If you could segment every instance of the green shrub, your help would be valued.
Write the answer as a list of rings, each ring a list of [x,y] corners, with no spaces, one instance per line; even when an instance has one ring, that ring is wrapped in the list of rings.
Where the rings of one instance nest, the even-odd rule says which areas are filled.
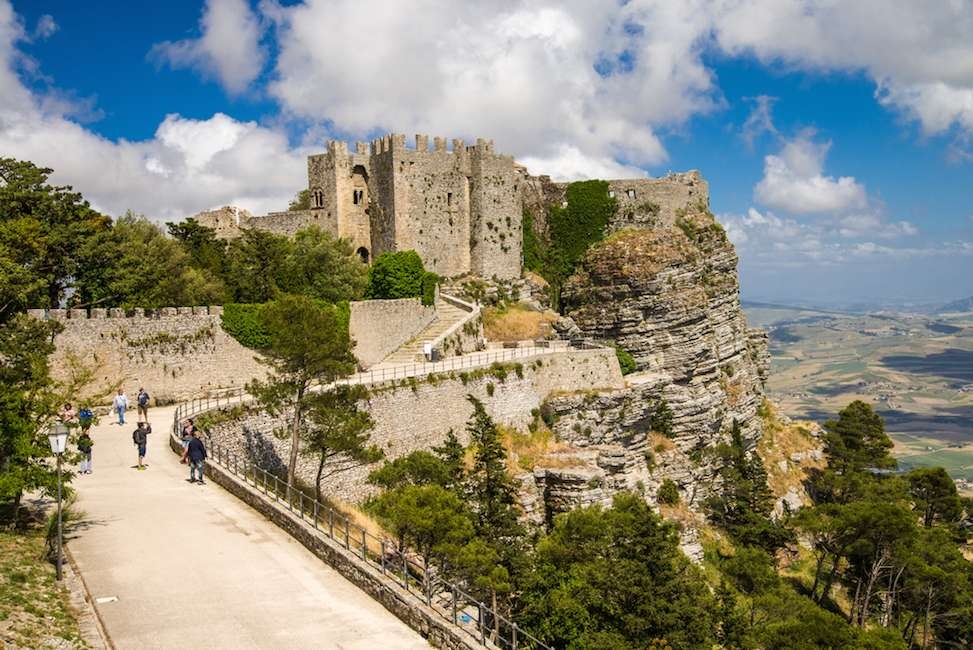
[[[417,297],[423,296],[424,282],[427,273],[420,257],[414,250],[383,253],[378,256],[369,270],[369,279],[366,297],[373,299],[393,299]]]
[[[670,505],[675,505],[679,503],[680,498],[677,486],[671,479],[665,479],[657,492],[657,499],[659,503]]]
[[[425,272],[422,278],[422,286],[421,301],[423,305],[428,306],[433,305],[435,301],[436,290],[439,280],[439,276],[432,272]]]
[[[225,331],[242,345],[251,349],[264,349],[269,345],[270,337],[259,316],[264,305],[260,304],[246,304],[232,303],[224,305],[221,320],[222,327]]]
[[[656,408],[651,418],[650,425],[650,429],[668,438],[674,438],[674,433],[672,428],[673,424],[673,414],[665,399],[661,399]]]
[[[637,369],[636,362],[630,353],[618,345],[616,344],[612,344],[616,354],[622,374],[625,375],[632,373]]]

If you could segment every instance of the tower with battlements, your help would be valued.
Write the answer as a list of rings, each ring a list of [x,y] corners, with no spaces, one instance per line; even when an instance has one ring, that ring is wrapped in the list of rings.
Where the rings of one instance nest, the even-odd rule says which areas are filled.
[[[330,142],[325,153],[308,157],[308,177],[311,212],[337,236],[349,239],[365,260],[387,251],[417,250],[427,268],[445,277],[472,273],[482,277],[517,278],[521,271],[521,222],[524,170],[510,157],[494,153],[492,141],[480,139],[470,146],[455,138],[449,147],[445,138],[434,138],[431,149],[428,136],[416,135],[414,148],[407,146],[404,135],[392,134],[367,143],[359,142],[351,152],[345,142]]]

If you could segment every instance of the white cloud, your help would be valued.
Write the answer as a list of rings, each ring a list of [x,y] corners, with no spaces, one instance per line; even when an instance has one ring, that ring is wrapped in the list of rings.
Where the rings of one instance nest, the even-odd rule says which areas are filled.
[[[28,37],[7,1],[0,0],[0,151],[4,155],[29,160],[54,169],[54,182],[74,185],[99,210],[116,216],[129,208],[156,218],[177,219],[207,209],[232,202],[257,213],[284,208],[304,182],[307,149],[291,149],[284,133],[252,122],[241,122],[219,113],[206,120],[188,119],[175,114],[165,117],[152,139],[136,142],[121,140],[115,142],[95,134],[69,118],[75,108],[61,96],[34,96],[17,76],[17,66],[22,56],[16,45]]]
[[[799,214],[836,212],[865,207],[867,201],[866,189],[852,177],[835,177],[822,175],[824,160],[831,146],[831,142],[815,143],[812,139],[814,132],[805,130],[794,139],[786,142],[779,154],[765,156],[764,175],[755,188],[755,198],[765,206]]]
[[[767,133],[774,135],[779,135],[772,119],[772,107],[777,98],[765,95],[760,95],[749,100],[754,105],[743,126],[741,136],[749,149],[753,148],[754,141],[762,134]]]
[[[885,105],[897,108],[918,121],[926,134],[939,134],[956,125],[970,133],[973,129],[973,3],[957,0],[932,3],[917,3],[910,0],[857,0],[845,2],[808,2],[801,0],[723,0],[706,4],[711,10],[715,8],[714,33],[719,48],[732,55],[751,54],[768,65],[783,64],[805,70],[863,71],[875,82],[877,98]]]
[[[622,178],[636,178],[646,176],[646,172],[640,168],[621,164],[608,157],[596,158],[591,156],[587,156],[576,147],[562,144],[551,156],[544,158],[528,156],[517,161],[526,166],[530,174],[546,174],[558,181],[568,181],[591,178],[617,179]]]
[[[537,160],[571,158],[564,162],[569,171],[603,169],[606,160],[624,161],[631,166],[664,162],[666,153],[654,130],[661,125],[672,124],[718,106],[712,76],[699,57],[704,32],[695,8],[681,3],[634,2],[621,5],[614,0],[561,2],[490,0],[474,3],[361,3],[354,0],[310,0],[290,7],[264,3],[265,12],[276,22],[280,51],[270,91],[288,111],[302,118],[332,122],[337,130],[360,137],[378,129],[470,138],[478,136],[494,137],[500,150]],[[578,166],[579,155],[590,159]]]
[[[43,14],[38,20],[33,33],[33,39],[45,39],[50,37],[57,31],[59,27],[54,20],[52,16],[48,14]]]
[[[217,79],[229,93],[238,94],[244,92],[260,74],[266,61],[266,52],[260,43],[263,27],[246,0],[207,0],[200,22],[201,37],[175,41],[167,41],[154,45],[148,55],[157,62],[167,64],[174,68],[194,68],[205,76]]]

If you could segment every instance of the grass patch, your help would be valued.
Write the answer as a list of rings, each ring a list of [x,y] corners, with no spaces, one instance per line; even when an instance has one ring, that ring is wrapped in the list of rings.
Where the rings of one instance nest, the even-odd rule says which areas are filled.
[[[776,407],[766,399],[758,411],[764,425],[764,434],[757,445],[757,451],[764,463],[768,473],[768,484],[775,497],[782,497],[793,488],[800,490],[807,477],[806,470],[813,467],[822,468],[827,464],[824,459],[817,460],[805,459],[798,465],[792,465],[787,471],[780,469],[780,461],[789,461],[791,455],[820,448],[822,443],[811,436],[807,425],[797,422],[786,424],[778,417]]]
[[[483,310],[484,334],[488,340],[497,341],[515,341],[544,339],[552,333],[552,324],[558,316],[552,312],[537,312],[520,303],[515,303],[506,306],[492,307]]]
[[[536,466],[541,465],[548,467],[553,466],[545,463],[547,455],[568,450],[567,446],[557,441],[554,433],[538,418],[539,423],[526,433],[512,427],[500,426],[501,439],[508,453],[508,468],[513,474],[523,470],[532,471]],[[578,463],[572,460],[571,464],[563,466],[572,466]]]
[[[63,640],[78,648],[90,647],[82,640],[75,613],[71,608],[68,590],[55,582],[55,567],[47,561],[44,528],[41,524],[34,524],[24,531],[0,530],[0,637],[6,647],[36,648],[50,645],[56,647]]]

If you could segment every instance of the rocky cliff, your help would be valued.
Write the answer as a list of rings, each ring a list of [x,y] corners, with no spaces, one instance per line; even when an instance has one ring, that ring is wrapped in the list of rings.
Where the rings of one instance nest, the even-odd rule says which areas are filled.
[[[761,404],[769,359],[765,332],[749,328],[740,306],[736,254],[724,231],[702,201],[679,210],[674,220],[660,219],[642,228],[620,227],[587,253],[578,272],[569,280],[562,295],[568,318],[559,324],[563,334],[614,343],[631,354],[637,367],[622,390],[554,396],[547,404],[554,431],[563,442],[588,451],[588,461],[566,469],[536,471],[536,480],[550,512],[609,497],[614,489],[641,489],[650,502],[666,477],[677,483],[684,501],[696,506],[710,489],[715,472],[713,447],[726,440],[734,419],[741,424],[748,445],[755,446],[763,430],[757,410]],[[671,410],[670,424],[656,415]]]

